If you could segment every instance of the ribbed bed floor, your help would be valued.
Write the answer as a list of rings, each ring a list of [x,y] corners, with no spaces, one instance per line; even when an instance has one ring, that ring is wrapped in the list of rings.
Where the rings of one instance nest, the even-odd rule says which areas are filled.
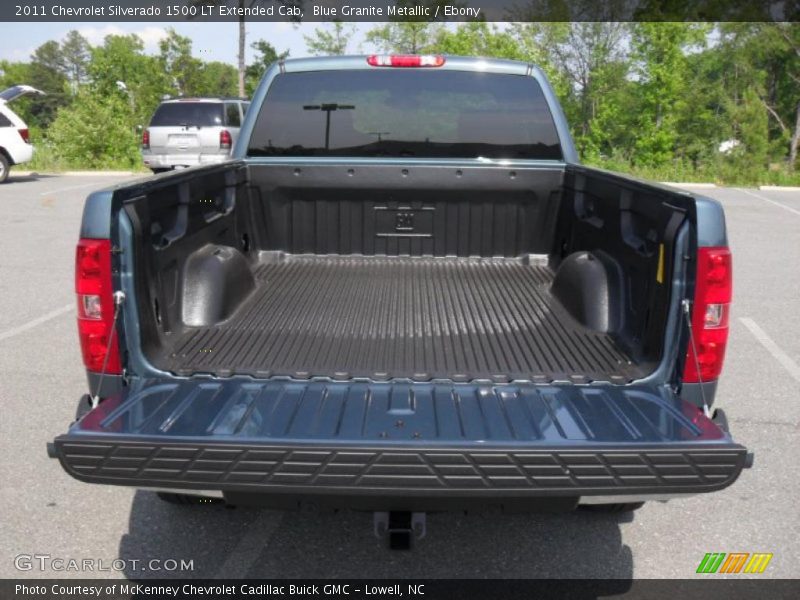
[[[203,372],[226,376],[235,373],[259,376],[329,377],[338,379],[364,377],[381,380],[391,378],[472,380],[477,379],[550,381],[554,380],[627,382],[644,374],[614,343],[610,336],[585,329],[571,318],[549,292],[552,272],[546,265],[532,265],[516,259],[476,259],[384,257],[327,257],[291,256],[261,264],[256,271],[257,289],[230,319],[213,327],[195,328],[179,336],[172,353],[158,361],[165,368],[179,374]]]

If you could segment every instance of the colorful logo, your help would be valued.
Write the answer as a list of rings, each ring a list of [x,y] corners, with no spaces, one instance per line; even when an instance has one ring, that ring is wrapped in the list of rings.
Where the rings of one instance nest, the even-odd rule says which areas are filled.
[[[696,571],[697,573],[710,574],[731,574],[748,573],[759,574],[764,572],[773,556],[773,553],[707,553],[701,561]]]

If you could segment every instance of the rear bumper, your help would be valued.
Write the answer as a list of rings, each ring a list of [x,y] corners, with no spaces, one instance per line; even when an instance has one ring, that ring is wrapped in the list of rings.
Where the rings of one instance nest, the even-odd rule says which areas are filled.
[[[149,168],[162,168],[187,167],[201,165],[220,163],[230,159],[230,153],[225,153],[213,154],[208,153],[200,154],[151,154],[142,152],[143,163]]]
[[[604,495],[687,494],[716,491],[732,485],[745,465],[746,449],[733,445],[717,448],[694,446],[663,448],[639,446],[522,449],[518,448],[419,447],[405,448],[284,444],[219,444],[169,440],[149,441],[130,437],[81,439],[62,436],[55,440],[55,451],[66,472],[84,482],[172,489],[294,494],[387,495],[397,494],[423,498],[445,495],[495,498]]]
[[[50,450],[70,475],[84,482],[153,488],[298,497],[335,497],[339,506],[363,507],[380,501],[429,506],[433,500],[451,499],[453,508],[469,499],[496,501],[560,497],[679,496],[720,490],[732,484],[747,465],[747,451],[693,406],[664,390],[627,386],[552,386],[432,384],[219,381],[149,382],[129,389],[122,395],[106,400],[56,440]]]

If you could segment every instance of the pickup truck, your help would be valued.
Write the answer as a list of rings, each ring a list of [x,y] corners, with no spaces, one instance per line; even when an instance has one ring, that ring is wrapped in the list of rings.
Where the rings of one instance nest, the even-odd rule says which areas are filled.
[[[732,439],[723,412],[712,408],[728,335],[732,267],[722,207],[711,199],[579,164],[562,110],[541,69],[522,62],[461,57],[380,55],[282,60],[265,72],[229,161],[157,176],[93,193],[86,200],[76,260],[78,327],[90,392],[80,400],[77,420],[47,448],[69,474],[84,482],[147,488],[176,503],[200,496],[279,508],[330,507],[374,511],[376,528],[397,547],[423,534],[426,510],[564,510],[583,505],[609,511],[633,510],[643,502],[722,490],[752,464],[752,454]]]

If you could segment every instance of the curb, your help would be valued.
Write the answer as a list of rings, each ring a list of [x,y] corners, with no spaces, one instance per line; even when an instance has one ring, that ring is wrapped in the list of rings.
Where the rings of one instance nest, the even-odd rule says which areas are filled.
[[[709,188],[715,188],[718,186],[713,183],[704,183],[682,182],[659,182],[663,185],[667,185],[675,187],[686,187]]]
[[[800,191],[800,186],[781,186],[767,185],[763,185],[758,187],[759,190],[766,191],[775,191],[796,192]]]
[[[60,172],[38,171],[23,171],[15,169],[11,173],[11,175],[24,176],[46,175],[57,176],[93,176],[114,177],[140,175],[145,175],[148,173],[144,171],[139,172],[129,171],[66,171]]]
[[[67,171],[61,174],[71,176],[129,176],[134,175],[139,173],[132,171]],[[142,171],[141,174],[145,174]]]

